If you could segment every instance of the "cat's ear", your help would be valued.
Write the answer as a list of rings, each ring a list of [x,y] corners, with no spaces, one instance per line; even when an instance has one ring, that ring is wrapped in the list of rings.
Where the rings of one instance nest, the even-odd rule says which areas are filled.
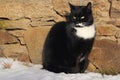
[[[89,2],[86,7],[88,7],[86,8],[90,10],[92,7],[92,3],[90,2]]]
[[[74,10],[75,8],[75,6],[70,3],[68,3],[70,7],[71,10]]]

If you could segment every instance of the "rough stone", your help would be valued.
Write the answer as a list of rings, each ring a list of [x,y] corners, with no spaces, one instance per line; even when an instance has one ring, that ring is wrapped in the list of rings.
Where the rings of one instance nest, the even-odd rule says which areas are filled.
[[[94,45],[94,47],[90,55],[90,60],[95,66],[96,64],[97,69],[98,67],[100,72],[104,72],[105,70],[105,72],[110,74],[110,73],[112,74],[113,73],[118,73],[120,72],[120,61],[119,63],[120,57],[119,59],[120,55],[120,45],[115,42],[108,40],[98,40],[100,41],[96,41]],[[113,72],[112,73],[111,72],[111,71]]]
[[[22,18],[24,19],[14,20],[7,20],[1,19],[0,22],[0,28],[3,29],[17,29],[15,30],[20,29],[22,30],[23,28],[23,30],[26,29],[30,28],[30,20],[28,19]]]
[[[17,60],[24,62],[29,63],[30,61],[28,54],[27,54],[23,52],[24,53],[20,53],[18,57],[17,55]]]
[[[108,18],[104,17],[103,18],[102,17],[98,18],[93,18],[96,20],[94,21],[96,26],[103,25],[114,25],[114,20],[112,18]]]
[[[94,0],[93,7],[94,18],[95,17],[97,19],[106,17],[107,19],[109,16],[110,2],[109,4],[108,0]]]
[[[30,23],[31,21],[30,20],[25,18],[21,18],[21,19],[13,21],[8,22],[12,25],[7,28],[8,29],[19,29],[24,30],[30,28]]]
[[[40,17],[42,18],[31,19],[32,23],[31,21],[31,25],[32,27],[45,26],[51,26],[55,23],[55,19],[54,21],[55,17],[53,16],[49,17],[50,18],[46,17],[48,18],[43,17],[45,18]]]
[[[97,72],[97,69],[95,65],[91,62],[90,61],[87,69],[87,71],[96,72]]]
[[[117,40],[115,36],[114,35],[112,36],[96,36],[96,40],[104,40],[105,39],[115,41]]]
[[[92,4],[94,0],[86,0],[88,1],[84,0],[69,0],[67,1],[75,5],[87,5],[88,2],[92,2]]]
[[[8,32],[8,33],[16,37],[19,42],[21,45],[25,45],[26,44],[23,37],[25,32],[25,30],[11,30],[9,31]]]
[[[3,55],[3,57],[6,57],[9,58],[7,57],[11,58],[18,59],[22,61],[24,61],[29,58],[28,53],[26,46],[22,46],[18,44],[12,44],[10,45],[0,45],[0,49],[3,50],[1,52]],[[25,56],[23,57],[20,59],[21,56]]]
[[[114,25],[118,27],[120,27],[120,19],[116,19],[115,22],[115,24]]]
[[[37,21],[37,23],[39,23],[43,25],[44,24],[45,25],[46,24],[47,26],[52,24],[53,25],[53,22],[51,21],[51,16],[55,20],[56,19],[58,21],[57,19],[59,17],[59,15],[56,15],[56,12],[55,11],[53,11],[53,4],[52,3],[51,0],[17,0],[18,1],[14,0],[12,1],[11,0],[9,1],[9,0],[5,0],[5,1],[0,2],[1,5],[0,6],[1,11],[0,11],[0,18],[10,19],[10,20],[17,20],[18,21],[18,20],[21,20],[22,18],[30,19],[29,22],[31,19],[38,19],[38,18],[42,18],[42,20]],[[9,28],[11,28],[11,23],[9,23],[9,21],[7,21],[7,23],[5,23],[5,21],[4,22],[2,21],[0,25],[4,25],[4,24],[2,24],[2,23],[5,23],[6,24],[4,27],[8,27],[9,26]],[[18,27],[19,28],[19,25],[21,26],[22,25],[23,26],[24,25],[24,27],[27,25],[23,24],[21,21],[19,21],[22,24],[20,25],[19,23],[16,22],[16,24],[14,24],[16,26],[16,29]],[[29,23],[29,24],[33,24],[33,23]],[[22,20],[24,23],[25,21]],[[3,26],[0,27],[0,28],[3,27]],[[8,22],[9,24],[7,24]],[[17,25],[18,23],[19,25]],[[5,26],[8,25],[8,26]],[[12,25],[13,28],[13,25]],[[26,23],[26,24],[28,24]],[[17,7],[16,6],[17,6]],[[61,18],[62,19],[62,18]],[[35,22],[34,22],[35,23]],[[34,26],[34,25],[33,25]],[[38,26],[38,25],[37,25]],[[23,27],[22,27],[23,28]]]
[[[52,0],[54,10],[59,14],[62,15],[60,16],[66,15],[67,12],[69,12],[69,7],[67,1],[68,0]]]
[[[120,38],[120,31],[117,31],[115,36],[116,38]]]
[[[52,7],[51,0],[16,0],[18,1],[14,0],[7,0],[0,2],[0,9],[1,9],[0,13],[0,17],[5,17],[6,19],[6,17],[10,19],[17,20],[15,19],[19,19],[23,17],[35,18],[38,17],[49,16],[53,13],[52,11]],[[47,14],[43,13],[45,12],[49,12]]]
[[[116,34],[117,28],[113,25],[100,25],[96,27],[97,29],[97,35],[108,36],[112,36]]]
[[[0,47],[0,57],[3,57],[2,50]]]
[[[19,43],[22,45],[26,45],[26,44],[23,37],[18,37]]]
[[[4,2],[0,2],[0,17],[8,18],[11,19],[15,19],[13,20],[18,19],[24,16],[24,4],[20,3],[16,1],[10,1],[6,2],[2,1]]]
[[[24,7],[25,11],[24,9],[25,12],[24,13],[26,17],[33,18],[44,17],[48,16],[52,16],[54,13],[52,10],[53,7],[51,3],[51,0],[28,0],[30,1],[25,1],[24,5],[25,3]]]
[[[118,44],[120,44],[120,39],[117,39]]]
[[[111,17],[114,18],[120,18],[120,14],[119,16],[120,12],[120,6],[119,8],[120,4],[120,1],[116,0],[112,0],[111,15]]]
[[[44,41],[48,32],[50,28],[51,27],[35,27],[35,28],[27,30],[25,33],[24,38],[25,42],[29,52],[30,59],[32,63],[42,63],[42,52]]]
[[[18,43],[18,40],[13,36],[9,34],[5,31],[4,30],[0,30],[0,45],[4,44],[17,43]]]
[[[11,30],[9,31],[8,32],[8,33],[17,37],[23,37],[25,32],[25,30]]]

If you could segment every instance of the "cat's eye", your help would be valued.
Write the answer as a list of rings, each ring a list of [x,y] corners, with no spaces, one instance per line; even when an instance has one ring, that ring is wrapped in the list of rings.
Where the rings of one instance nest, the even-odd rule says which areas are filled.
[[[86,17],[82,16],[81,19],[84,19]]]
[[[73,15],[73,19],[76,19],[75,15],[74,17]]]

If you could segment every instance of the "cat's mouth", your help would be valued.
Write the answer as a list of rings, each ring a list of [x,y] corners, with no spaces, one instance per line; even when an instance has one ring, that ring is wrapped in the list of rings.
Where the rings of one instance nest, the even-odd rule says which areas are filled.
[[[83,27],[85,26],[81,23],[77,23],[75,27]]]

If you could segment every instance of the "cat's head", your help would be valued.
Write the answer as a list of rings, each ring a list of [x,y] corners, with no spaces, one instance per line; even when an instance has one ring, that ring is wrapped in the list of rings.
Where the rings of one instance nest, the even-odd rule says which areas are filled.
[[[86,6],[75,6],[70,3],[69,2],[71,12],[69,16],[69,20],[68,18],[67,20],[74,23],[76,27],[79,27],[88,26],[92,25],[94,20],[93,21],[92,10],[92,5],[90,1]]]

